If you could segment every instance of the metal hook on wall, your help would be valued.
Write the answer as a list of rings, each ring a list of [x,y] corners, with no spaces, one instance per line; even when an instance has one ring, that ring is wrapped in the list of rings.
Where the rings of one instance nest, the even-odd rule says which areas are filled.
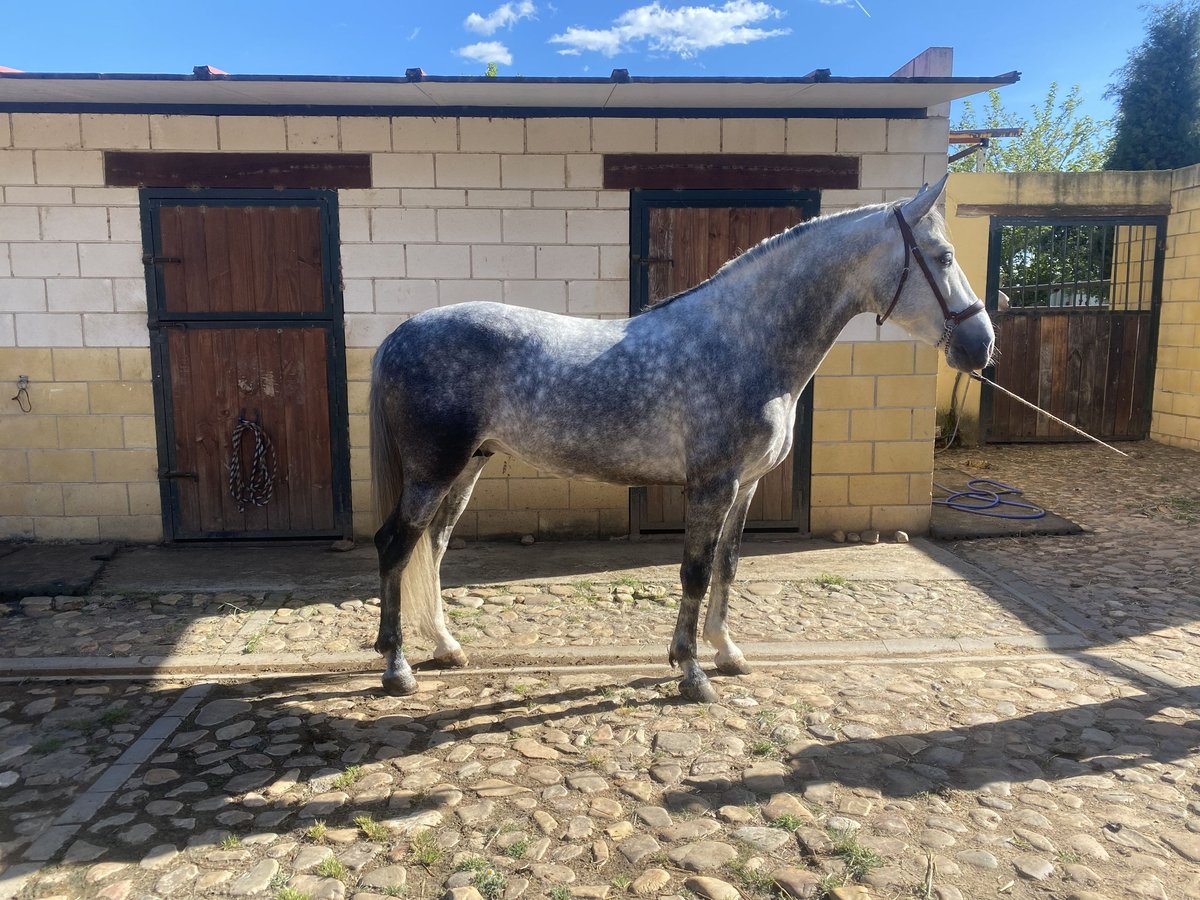
[[[31,412],[32,406],[28,391],[29,379],[27,375],[19,375],[17,381],[17,394],[11,399],[17,402],[22,411],[25,413]]]

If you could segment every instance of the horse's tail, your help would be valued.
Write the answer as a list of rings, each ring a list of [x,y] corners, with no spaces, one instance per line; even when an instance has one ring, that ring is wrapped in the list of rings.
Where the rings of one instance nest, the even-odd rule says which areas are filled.
[[[400,502],[404,488],[403,465],[395,427],[390,419],[383,396],[384,387],[377,354],[372,374],[369,403],[369,421],[372,482],[376,514],[379,522],[385,522]],[[402,617],[413,625],[421,634],[431,637],[438,636],[441,610],[437,588],[437,572],[434,562],[429,532],[425,529],[417,542],[400,578],[400,601]]]

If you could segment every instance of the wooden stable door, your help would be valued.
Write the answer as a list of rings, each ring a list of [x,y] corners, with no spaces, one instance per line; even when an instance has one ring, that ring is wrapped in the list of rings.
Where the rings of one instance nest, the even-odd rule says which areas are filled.
[[[724,263],[769,237],[815,215],[815,202],[782,206],[705,206],[685,205],[651,206],[644,213],[643,254],[633,260],[644,272],[643,305],[649,305],[688,289],[711,277]],[[799,489],[795,446],[782,463],[761,479],[749,511],[746,529],[760,531],[806,531],[807,517]],[[634,491],[632,517],[636,533],[676,532],[683,529],[686,516],[686,491],[678,486],[650,486]],[[804,415],[804,401],[797,421]]]
[[[149,203],[153,244],[146,257],[156,300],[152,317],[160,417],[160,461],[167,535],[173,539],[249,539],[342,537],[348,526],[344,401],[335,372],[344,371],[341,326],[330,276],[329,210],[323,202],[236,203],[224,198],[202,202],[165,199]],[[258,448],[258,491],[247,492],[256,464]]]

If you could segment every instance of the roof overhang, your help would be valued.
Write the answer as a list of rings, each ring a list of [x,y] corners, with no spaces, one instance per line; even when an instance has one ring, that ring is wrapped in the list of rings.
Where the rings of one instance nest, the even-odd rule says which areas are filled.
[[[0,112],[149,112],[238,115],[273,114],[543,116],[552,115],[623,116],[756,116],[877,115],[920,117],[932,107],[1018,81],[1017,71],[990,77],[834,77],[822,71],[794,78],[671,78],[633,77],[619,69],[608,78],[569,78],[430,76],[416,69],[401,77],[226,75],[201,67],[193,75],[0,73]]]

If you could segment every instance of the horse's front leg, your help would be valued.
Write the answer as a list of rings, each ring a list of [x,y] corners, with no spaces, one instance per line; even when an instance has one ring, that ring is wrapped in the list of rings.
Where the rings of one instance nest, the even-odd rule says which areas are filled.
[[[716,649],[715,663],[718,671],[728,675],[747,674],[751,671],[741,651],[729,637],[727,623],[730,587],[736,575],[743,529],[758,481],[741,486],[725,521],[717,549],[712,583],[706,614],[703,635],[706,642]]]
[[[689,483],[688,487],[684,561],[681,567],[682,600],[669,655],[670,663],[681,667],[680,693],[686,699],[703,702],[714,702],[718,696],[696,659],[696,640],[700,605],[711,579],[714,559],[722,528],[737,492],[737,481],[732,479],[698,484]]]

